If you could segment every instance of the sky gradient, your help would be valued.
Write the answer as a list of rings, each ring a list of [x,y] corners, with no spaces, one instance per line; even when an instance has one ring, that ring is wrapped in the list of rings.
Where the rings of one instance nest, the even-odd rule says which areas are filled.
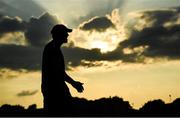
[[[32,104],[37,104],[40,109],[42,106],[43,100],[40,88],[41,84],[41,59],[43,48],[47,42],[52,39],[48,31],[57,23],[63,23],[74,30],[69,37],[69,42],[62,47],[66,63],[66,69],[70,76],[76,80],[83,81],[85,89],[83,93],[78,93],[69,85],[71,91],[73,96],[83,97],[87,99],[97,99],[103,97],[117,96],[121,97],[125,100],[129,101],[134,108],[139,108],[145,103],[150,100],[161,99],[168,103],[175,99],[180,97],[180,47],[180,3],[176,0],[113,0],[50,0],[1,0],[0,3],[0,105],[5,104],[20,104],[26,107]]]

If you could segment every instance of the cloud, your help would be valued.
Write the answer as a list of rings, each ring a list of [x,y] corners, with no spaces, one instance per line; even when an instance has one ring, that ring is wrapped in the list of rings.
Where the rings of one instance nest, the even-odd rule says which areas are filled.
[[[131,21],[131,27],[129,28],[136,28],[138,30],[142,30],[142,28],[150,27],[154,27],[165,26],[170,25],[170,22],[172,26],[172,24],[176,24],[178,22],[179,14],[179,8],[177,7],[173,7],[175,8],[164,9],[148,10],[141,11],[137,12],[132,12],[130,16],[131,17],[132,17],[130,21]]]
[[[51,37],[50,32],[51,28],[56,24],[59,23],[58,18],[48,13],[43,13],[39,18],[35,18],[33,17],[27,22],[22,20],[21,18],[17,17],[11,17],[3,15],[0,15],[0,34],[2,37],[0,38],[3,38],[3,34],[4,35],[7,33],[19,32],[23,32],[25,35],[25,39],[26,37],[27,41],[30,45],[37,46],[44,46]]]
[[[179,59],[180,55],[178,51],[180,46],[180,19],[179,21],[180,12],[179,8],[168,8],[170,9],[156,10],[151,10],[136,12],[132,14],[135,16],[131,16],[131,17],[127,23],[126,27],[125,27],[128,32],[127,32],[125,40],[120,41],[119,46],[115,49],[111,51],[105,53],[101,53],[101,51],[97,49],[90,49],[76,48],[72,48],[66,49],[64,53],[66,57],[70,57],[70,58],[66,60],[68,61],[69,65],[74,66],[74,67],[80,65],[91,66],[95,66],[98,64],[94,64],[93,61],[116,61],[120,60],[124,63],[147,63],[154,61],[158,58]],[[89,63],[84,63],[84,62],[88,62]],[[73,58],[76,57],[76,59]]]
[[[52,15],[46,13],[37,18],[31,18],[29,22],[26,22],[19,18],[18,17],[14,17],[14,18],[3,15],[0,16],[0,28],[1,32],[0,43],[0,67],[4,68],[2,67],[13,69],[24,69],[35,70],[40,69],[42,51],[44,46],[50,38],[51,37],[50,32],[51,28],[58,22],[57,18]],[[27,41],[29,44],[28,46],[26,43]],[[25,35],[22,34],[26,33],[25,34]]]
[[[179,52],[178,52],[180,44],[180,25],[175,25],[177,26],[172,26],[168,28],[162,27],[160,27],[146,28],[139,32],[132,32],[132,33],[129,39],[125,41],[120,43],[121,46],[128,48],[133,48],[143,46],[149,47],[144,50],[143,55],[148,56],[167,56],[171,58],[171,57],[178,56],[179,58],[180,54]]]
[[[40,69],[41,61],[42,48],[35,47],[31,46],[25,46],[15,45],[11,44],[13,45],[0,45],[0,67],[3,68],[3,67],[5,68],[16,69],[14,70],[20,69],[37,70],[37,69],[39,70]]]
[[[6,18],[2,24],[1,25],[10,26],[10,27],[15,30],[8,30],[8,33],[16,32],[20,30],[20,32],[25,32],[25,36],[24,38],[31,44],[27,46],[11,44],[0,44],[0,63],[1,63],[0,67],[3,68],[15,69],[16,70],[22,69],[35,70],[40,69],[41,65],[41,58],[43,49],[42,48],[45,43],[50,39],[50,35],[49,31],[58,21],[55,17],[47,13],[46,13],[37,18],[32,18],[27,22],[26,22],[19,18],[14,17],[14,18],[9,17],[1,16],[2,18]],[[89,61],[99,60],[103,59],[100,50],[94,49],[90,50],[76,47],[72,48],[68,47],[70,48],[65,48],[66,51],[68,56],[67,63],[71,63],[72,66],[77,66],[83,63],[81,60],[91,60]],[[82,57],[80,56],[77,58],[71,56],[71,51],[78,55],[80,54],[87,55],[87,57]],[[9,19],[17,22],[18,25],[12,25],[11,26],[9,22],[7,22]],[[111,24],[107,17],[103,17],[99,20],[103,20]],[[21,29],[18,27],[23,26],[23,28]],[[5,33],[5,31],[2,33],[7,34],[7,30]],[[7,52],[12,52],[10,53]]]
[[[45,45],[50,38],[51,38],[50,31],[53,26],[58,23],[59,23],[57,17],[54,16],[49,14],[50,13],[46,13],[42,15],[38,18],[34,18],[34,17],[30,19],[30,21],[28,23],[27,28],[25,32],[25,35],[28,40],[29,43],[35,46],[41,46]]]
[[[0,44],[8,44],[23,45],[23,46],[27,45],[27,41],[25,37],[23,32],[12,32],[14,33],[10,32],[12,33],[7,33],[3,34],[3,35],[0,39]]]
[[[104,31],[108,28],[112,27],[113,29],[114,25],[111,21],[112,20],[110,20],[106,17],[95,17],[93,18],[88,21],[84,23],[80,26],[80,29],[85,30],[92,30],[101,31],[99,32]]]
[[[95,31],[91,32],[87,32],[80,29],[75,29],[69,37],[74,44],[68,47],[63,47],[62,49],[64,53],[67,69],[71,67],[76,67],[81,65],[90,67],[93,66],[98,66],[102,64],[98,63],[94,63],[92,62],[105,61],[113,62],[116,61],[120,61],[123,63],[144,63],[150,58],[154,59],[159,58],[179,59],[180,55],[178,51],[180,46],[180,21],[178,16],[180,16],[180,12],[179,8],[170,8],[172,9],[160,10],[152,10],[137,12],[133,13],[127,23],[126,27],[121,27],[126,28],[127,32],[126,37],[122,37],[121,30],[116,26],[121,24],[117,22],[120,16],[116,15],[116,17],[112,15],[108,17],[96,17],[101,19],[97,20],[107,20],[112,23],[112,19],[114,25],[116,28],[102,27],[107,30],[103,32],[99,32],[93,29],[102,28],[100,25],[94,25],[98,22],[94,22],[94,19],[90,20],[92,22],[85,22],[91,24],[88,28]],[[26,36],[28,40],[32,45],[27,46],[17,45],[0,45],[0,67],[4,67],[14,69],[18,69],[39,70],[41,66],[42,46],[48,40],[49,36],[48,30],[55,20],[50,16],[48,14],[44,14],[38,18],[33,18],[27,23],[31,24],[26,30]],[[99,49],[96,49],[96,47],[91,47],[91,42],[98,41],[110,42],[113,46],[112,50],[101,53],[103,52]],[[166,15],[167,17],[171,16],[171,18],[166,19]],[[41,25],[48,23],[48,25],[43,26]],[[111,42],[115,41],[116,45]],[[164,17],[164,22],[163,20],[162,16]],[[42,33],[48,33],[45,35]],[[36,37],[30,37],[34,35]]]
[[[28,21],[30,17],[34,16],[35,17],[39,16],[40,15],[46,11],[43,7],[36,2],[31,0],[30,1],[18,0],[19,1],[15,0],[1,0],[0,3],[0,13],[2,14],[6,14],[8,16],[13,17],[17,16],[22,18],[24,20]]]
[[[74,21],[75,24],[79,24],[92,18],[97,16],[101,17],[107,15],[105,14],[110,14],[112,11],[113,10],[117,8],[121,11],[122,8],[123,10],[123,6],[126,1],[124,0],[115,0],[111,1],[107,0],[103,0],[103,3],[102,0],[95,1],[91,1],[87,0],[84,2],[88,5],[84,5],[87,7],[85,9],[88,11],[84,12],[86,13],[82,15],[78,18],[74,20]]]
[[[12,79],[17,77],[27,72],[26,70],[21,69],[17,70],[13,70],[6,68],[0,68],[0,79]]]
[[[137,54],[124,54],[122,50],[117,50],[105,53],[101,53],[99,49],[87,49],[75,47],[68,48],[64,47],[62,50],[64,55],[67,68],[67,70],[69,66],[72,67],[76,67],[82,65],[86,66],[99,65],[99,64],[95,63],[97,64],[92,63],[95,61],[116,61],[121,60],[123,62],[135,62],[135,61]],[[87,62],[89,63],[86,63]]]
[[[26,21],[26,26],[23,32],[25,32],[25,37],[24,37],[31,45],[26,46],[20,45],[11,44],[7,45],[3,44],[0,45],[0,63],[1,63],[0,67],[4,68],[2,67],[18,70],[18,69],[22,69],[35,70],[40,69],[41,62],[42,48],[44,44],[48,41],[50,37],[50,33],[49,32],[52,26],[57,22],[58,22],[56,18],[53,16],[47,13],[46,13],[37,18],[31,18],[27,23]],[[71,65],[72,66],[77,66],[83,64],[83,60],[88,61],[113,60],[123,56],[120,51],[120,56],[116,57],[113,56],[114,52],[113,54],[107,53],[109,54],[102,54],[100,50],[98,49],[87,49],[76,47],[75,48],[76,44],[75,43],[73,47],[64,48],[66,57],[67,57],[67,63]],[[114,18],[110,16],[108,18],[106,17],[100,17],[96,19],[91,22],[90,21],[90,25],[93,22],[95,23],[93,27],[91,28],[97,28],[102,29],[100,28],[105,28],[105,29],[113,25],[110,19]],[[101,35],[97,34],[95,34],[101,36],[102,37],[104,41],[108,41],[111,37],[112,36],[119,33],[119,31],[115,31],[115,28],[112,33],[110,30],[107,30],[108,33],[105,36],[102,32]],[[109,25],[98,25],[98,27],[95,24],[98,23],[99,23],[99,21],[105,21],[102,23],[106,23]],[[81,31],[84,36],[86,35],[83,31],[79,29],[78,31]],[[111,44],[113,48],[111,50],[113,49],[116,42],[115,42]],[[96,38],[92,40],[97,40],[98,37]],[[82,37],[84,38],[86,41],[86,37]],[[73,54],[77,54],[79,56],[77,56]],[[95,22],[94,21],[96,21],[98,19],[98,22]],[[10,54],[6,52],[11,52]],[[86,55],[87,56],[82,56],[82,55]]]
[[[101,50],[96,49],[90,50],[76,47],[72,48],[68,48],[64,47],[62,50],[65,57],[65,59],[66,63],[70,65],[71,66],[78,66],[80,65],[82,60],[88,60],[92,61],[97,60],[101,60],[102,58],[100,51]]]
[[[117,46],[120,41],[124,40],[124,34],[122,18],[121,17],[118,9],[114,9],[111,14],[106,14],[106,16],[102,17],[95,17],[87,21],[85,21],[82,23],[80,25],[77,29],[74,29],[72,33],[70,35],[69,39],[74,42],[75,46],[88,49],[96,48],[100,48],[101,50],[101,52],[105,52],[114,50]]]
[[[21,18],[17,17],[12,18],[7,16],[1,15],[0,16],[0,35],[4,35],[2,34],[12,32],[24,31],[26,26],[26,23],[24,21],[23,22]]]
[[[11,45],[0,45],[0,63],[1,63],[0,67],[3,68],[8,68],[16,70],[22,69],[33,70],[40,70],[42,58],[42,53],[43,49],[38,47],[29,46]],[[99,49],[87,49],[76,47],[63,47],[62,49],[64,53],[66,64],[66,66],[70,66],[75,67],[80,65],[83,64],[83,60],[90,61],[92,62],[95,61],[107,60],[112,61],[124,58],[122,52],[117,52],[101,53]],[[7,52],[11,52],[12,53],[7,53]]]
[[[126,40],[120,43],[119,47],[128,48],[132,49],[140,47],[146,47],[141,54],[141,55],[149,57],[167,57],[171,59],[180,57],[180,53],[178,52],[180,45],[180,23],[179,19],[180,13],[179,8],[172,8],[170,9],[162,10],[158,10],[146,11],[138,13],[140,17],[136,17],[137,19],[135,20],[144,20],[146,23],[146,25],[142,24],[139,22],[135,22],[131,28],[129,38]],[[137,25],[141,26],[141,28],[137,27]]]
[[[37,93],[39,91],[37,90],[32,91],[28,90],[23,90],[25,91],[22,91],[16,95],[19,97],[31,96]]]

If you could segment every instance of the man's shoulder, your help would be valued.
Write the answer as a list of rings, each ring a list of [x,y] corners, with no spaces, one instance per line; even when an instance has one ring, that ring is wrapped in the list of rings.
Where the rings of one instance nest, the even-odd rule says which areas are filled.
[[[53,48],[53,46],[51,42],[49,42],[49,43],[45,45],[44,50],[51,49]]]
[[[53,51],[52,45],[49,43],[47,44],[46,44],[45,48],[44,46],[43,54],[50,53]]]

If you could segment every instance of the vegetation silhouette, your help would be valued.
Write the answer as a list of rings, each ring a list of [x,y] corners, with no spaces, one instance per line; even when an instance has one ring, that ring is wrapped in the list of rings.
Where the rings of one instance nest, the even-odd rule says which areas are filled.
[[[178,98],[171,103],[167,103],[167,104],[163,101],[159,99],[157,100],[149,101],[142,106],[139,110],[134,109],[129,103],[128,101],[125,101],[121,98],[114,96],[116,97],[102,98],[94,100],[88,100],[84,98],[80,98],[74,97],[73,99],[73,103],[75,104],[71,104],[69,112],[67,112],[67,114],[58,113],[54,114],[50,114],[46,112],[47,111],[42,108],[38,109],[37,108],[35,104],[30,105],[27,109],[19,105],[10,105],[6,104],[1,106],[0,109],[0,116],[180,116],[180,98]],[[55,106],[55,109],[60,109],[63,107],[59,106]]]
[[[180,116],[180,98],[178,98],[171,103],[165,104],[165,102],[159,99],[157,100],[147,102],[143,107],[139,109],[139,113],[142,115],[146,115],[145,114],[149,116],[155,116],[153,115],[160,116],[164,115],[169,116]]]

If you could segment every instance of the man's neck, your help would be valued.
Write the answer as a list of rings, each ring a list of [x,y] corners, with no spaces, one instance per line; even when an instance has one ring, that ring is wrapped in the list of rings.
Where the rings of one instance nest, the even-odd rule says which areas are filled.
[[[57,41],[52,41],[52,44],[54,48],[60,48],[62,44],[63,43],[55,42]]]

